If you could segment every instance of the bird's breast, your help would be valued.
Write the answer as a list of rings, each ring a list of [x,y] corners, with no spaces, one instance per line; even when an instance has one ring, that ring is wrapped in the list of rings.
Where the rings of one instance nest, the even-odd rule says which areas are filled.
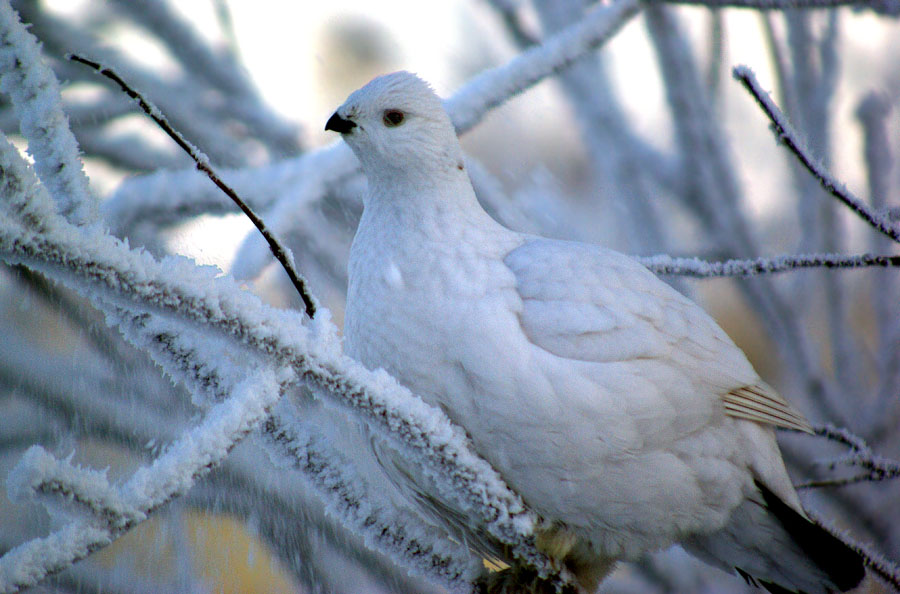
[[[451,237],[438,231],[418,233],[408,228],[392,234],[387,224],[368,224],[360,227],[351,250],[349,269],[349,283],[345,321],[345,345],[348,353],[370,368],[384,368],[407,386],[430,400],[429,396],[439,397],[441,379],[452,375],[458,368],[457,353],[461,343],[484,344],[477,337],[496,329],[499,324],[513,324],[517,298],[512,275],[497,255],[484,253],[505,249],[497,245],[496,238],[476,236],[475,232],[462,230]]]

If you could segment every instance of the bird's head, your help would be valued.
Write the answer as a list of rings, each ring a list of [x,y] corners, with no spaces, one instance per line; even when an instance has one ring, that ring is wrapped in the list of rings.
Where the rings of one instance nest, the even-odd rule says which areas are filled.
[[[396,179],[398,175],[426,176],[439,175],[444,171],[462,170],[462,152],[453,126],[440,99],[425,81],[408,72],[402,71],[378,77],[350,95],[328,120],[325,129],[339,132],[359,159],[370,182],[377,178]]]

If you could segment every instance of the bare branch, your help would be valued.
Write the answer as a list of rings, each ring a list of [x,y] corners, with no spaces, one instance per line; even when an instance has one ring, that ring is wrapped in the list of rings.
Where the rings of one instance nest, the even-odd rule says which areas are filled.
[[[750,92],[771,122],[777,140],[787,146],[800,162],[815,178],[826,191],[841,202],[871,226],[896,242],[900,242],[900,229],[887,218],[874,210],[853,194],[840,182],[831,176],[810,154],[803,141],[765,91],[761,88],[752,71],[746,65],[733,68],[733,75]]]
[[[168,123],[164,115],[151,103],[138,92],[130,87],[119,75],[109,68],[104,67],[98,63],[71,53],[68,58],[89,67],[118,84],[123,91],[136,102],[147,115],[194,160],[197,168],[201,171],[241,209],[263,236],[266,240],[272,253],[288,275],[296,291],[303,301],[306,313],[310,319],[314,318],[317,307],[304,279],[295,268],[293,255],[268,228],[266,224],[244,200],[216,174],[207,158]]]

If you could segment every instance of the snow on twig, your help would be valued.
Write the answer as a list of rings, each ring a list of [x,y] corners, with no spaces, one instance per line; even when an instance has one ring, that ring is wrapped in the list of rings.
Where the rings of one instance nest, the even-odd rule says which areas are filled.
[[[12,549],[0,557],[0,593],[4,594],[17,592],[36,584],[48,576],[59,572],[69,567],[75,560],[84,558],[99,547],[108,545],[112,540],[109,530],[91,525],[84,520],[71,522],[48,536],[29,541]]]
[[[862,469],[864,473],[851,477],[807,482],[796,486],[797,489],[804,489],[847,486],[861,482],[869,482],[900,478],[900,462],[883,458],[874,453],[862,438],[846,429],[827,424],[813,427],[816,435],[845,446],[849,449],[848,455],[832,462],[831,467],[842,465]],[[885,557],[867,545],[854,539],[844,531],[839,530],[810,510],[806,510],[813,520],[824,527],[862,557],[866,566],[874,573],[893,587],[895,591],[900,591],[900,566]]]
[[[105,471],[98,471],[72,465],[70,458],[60,460],[56,458],[38,444],[28,449],[11,472],[6,485],[10,500],[19,504],[37,495],[45,496],[45,503],[53,504],[57,499],[68,506],[75,504],[96,517],[106,519],[110,526],[114,528],[129,523],[135,523],[144,519],[142,512],[123,499],[115,488],[108,482]]]
[[[73,54],[68,58],[87,66],[113,81],[130,97],[135,100],[144,112],[156,122],[158,126],[188,154],[195,163],[197,168],[201,171],[244,212],[265,239],[272,253],[282,266],[304,304],[306,313],[311,318],[315,317],[316,307],[315,301],[308,289],[306,281],[295,268],[293,255],[270,230],[266,224],[240,196],[218,176],[209,162],[208,158],[171,126],[159,109],[131,87],[114,71],[95,62]]]
[[[304,328],[298,315],[265,307],[255,296],[240,291],[224,278],[197,279],[197,268],[178,258],[157,263],[147,254],[134,254],[112,239],[98,249],[82,241],[77,247],[56,243],[53,238],[23,239],[0,225],[0,250],[8,260],[21,261],[65,280],[72,275],[91,284],[104,300],[122,300],[141,307],[175,314],[224,331],[276,361],[289,363],[309,382],[320,387],[365,418],[433,468],[433,479],[474,515],[484,521],[489,532],[516,549],[518,555],[542,570],[550,571],[543,556],[529,543],[535,520],[516,494],[510,491],[492,468],[471,450],[463,433],[451,424],[439,410],[425,404],[384,373],[371,373],[336,351],[337,341],[314,340]],[[79,281],[74,288],[86,290]]]
[[[52,198],[47,192],[45,187],[40,184],[34,173],[6,137],[0,134],[0,207],[9,217],[11,222],[16,221],[30,231],[40,233],[47,229],[47,219],[52,220],[57,216]]]
[[[832,467],[839,465],[862,469],[863,473],[848,477],[805,482],[796,487],[802,489],[845,486],[867,481],[872,482],[900,478],[900,462],[884,458],[874,453],[865,441],[860,437],[845,429],[828,424],[814,427],[815,434],[846,446],[849,450],[848,455],[831,463]]]
[[[678,258],[663,254],[646,257],[634,257],[655,274],[677,275],[701,278],[724,277],[741,277],[788,272],[808,268],[841,269],[875,267],[900,267],[900,255],[882,255],[866,254],[846,256],[835,254],[786,255],[769,258],[742,259],[733,259],[722,262],[705,261],[698,258]]]
[[[438,536],[417,525],[414,518],[400,518],[368,503],[373,497],[365,489],[363,480],[350,472],[350,465],[325,444],[304,432],[302,414],[288,420],[284,418],[286,406],[271,409],[263,427],[269,445],[282,452],[292,467],[299,469],[316,488],[328,507],[348,525],[364,536],[381,551],[390,553],[402,565],[415,567],[430,577],[449,584],[457,581],[467,574],[469,556],[463,547],[448,545]],[[161,316],[131,312],[123,308],[109,308],[109,320],[121,328],[126,339],[149,354],[173,380],[187,386],[196,405],[203,405],[222,400],[242,381],[249,361],[254,360],[261,365],[261,360],[234,341],[224,341],[198,328],[185,329],[183,325]]]
[[[28,142],[28,149],[35,159],[35,171],[56,201],[61,214],[77,226],[95,222],[98,215],[97,201],[91,192],[78,155],[78,146],[68,126],[68,120],[62,109],[58,82],[49,67],[42,62],[38,42],[25,28],[7,0],[0,0],[0,91],[9,95],[19,120],[21,132]]]
[[[235,389],[229,398],[213,407],[201,422],[179,438],[160,456],[149,465],[141,467],[120,487],[111,487],[100,473],[76,468],[65,462],[58,462],[40,448],[31,448],[10,475],[9,482],[17,495],[22,496],[28,489],[70,497],[93,514],[89,520],[75,520],[49,536],[24,543],[0,558],[0,593],[14,592],[37,583],[48,575],[58,572],[117,538],[173,498],[184,493],[200,478],[221,462],[238,441],[263,421],[268,410],[280,397],[282,388],[294,375],[289,371],[263,368],[249,374]]]
[[[772,100],[767,92],[762,89],[751,69],[745,66],[738,66],[733,69],[733,75],[751,94],[770,121],[777,140],[785,145],[828,193],[848,207],[853,212],[875,229],[896,242],[900,242],[900,229],[886,217],[875,211],[852,193],[842,183],[837,180],[811,155],[804,142]]]
[[[18,2],[17,7],[24,20],[30,23],[30,31],[41,40],[46,54],[61,59],[70,52],[91,56],[107,64],[113,64],[161,107],[171,121],[219,166],[241,166],[258,157],[260,148],[264,148],[268,154],[296,154],[299,149],[296,127],[290,124],[282,125],[277,138],[271,138],[267,127],[260,127],[246,111],[257,111],[265,106],[236,100],[238,95],[227,96],[226,91],[192,70],[193,62],[176,64],[181,71],[174,76],[161,76],[158,67],[148,67],[130,59],[128,55],[100,42],[72,19],[54,15],[37,2]],[[87,81],[89,74],[82,69],[62,61],[54,65],[58,76],[74,83]],[[94,26],[121,24],[111,11],[97,11]],[[96,126],[92,121],[89,126],[96,131],[106,123],[101,113]],[[177,63],[183,57],[173,48],[169,47],[172,56]],[[166,44],[161,33],[147,32],[152,37]],[[135,24],[146,27],[147,20]],[[84,127],[75,133],[80,137]]]
[[[321,438],[317,438],[304,429],[303,421],[275,413],[268,418],[263,429],[271,448],[277,450],[288,465],[301,471],[324,497],[328,509],[364,538],[373,549],[387,553],[397,561],[449,586],[458,585],[461,580],[471,577],[473,556],[462,546],[430,533],[427,526],[419,526],[412,518],[399,516],[389,510],[372,505],[371,493],[366,493],[364,480],[351,471],[353,465],[344,463]]]

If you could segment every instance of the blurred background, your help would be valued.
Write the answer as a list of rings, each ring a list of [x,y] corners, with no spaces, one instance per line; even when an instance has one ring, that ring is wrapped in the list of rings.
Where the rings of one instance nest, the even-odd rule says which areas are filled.
[[[737,63],[751,67],[830,171],[882,213],[900,219],[896,154],[900,144],[900,23],[872,8],[773,12],[658,5],[648,9],[594,54],[496,109],[462,138],[479,198],[493,216],[515,229],[603,244],[634,255],[670,254],[720,260],[794,253],[896,253],[896,247],[835,204],[774,140],[762,113],[729,74]],[[188,158],[122,95],[88,70],[62,58],[69,51],[102,61],[147,95],[288,241],[315,293],[341,324],[347,251],[361,210],[362,176],[321,177],[304,159],[337,141],[323,123],[348,94],[378,74],[401,69],[415,71],[447,98],[479,72],[504,63],[580,18],[593,4],[579,1],[458,0],[443,2],[281,2],[274,0],[87,0],[13,1],[62,83],[64,105],[110,231],[156,254],[180,253],[233,274],[273,305],[296,308],[300,303],[243,218],[209,182],[194,175]],[[323,510],[302,478],[274,468],[251,438],[234,450],[227,464],[126,537],[36,589],[51,592],[440,592],[366,547]],[[0,485],[25,448],[34,443],[121,477],[150,458],[198,415],[188,395],[116,334],[86,301],[32,272],[2,265],[0,280]],[[737,281],[666,278],[709,310],[748,355],[766,381],[776,386],[815,423],[832,423],[860,434],[879,455],[900,459],[900,307],[894,270],[811,271]],[[803,489],[804,501],[889,557],[900,558],[900,484],[865,480],[850,486]],[[675,549],[623,567],[602,587],[605,592],[746,591],[743,581],[708,568]],[[841,460],[843,450],[818,438],[783,435],[782,443],[797,484],[856,476],[860,471]],[[13,505],[0,496],[0,552],[47,531],[52,521],[39,506]],[[2,97],[0,128],[24,149],[15,115]]]

